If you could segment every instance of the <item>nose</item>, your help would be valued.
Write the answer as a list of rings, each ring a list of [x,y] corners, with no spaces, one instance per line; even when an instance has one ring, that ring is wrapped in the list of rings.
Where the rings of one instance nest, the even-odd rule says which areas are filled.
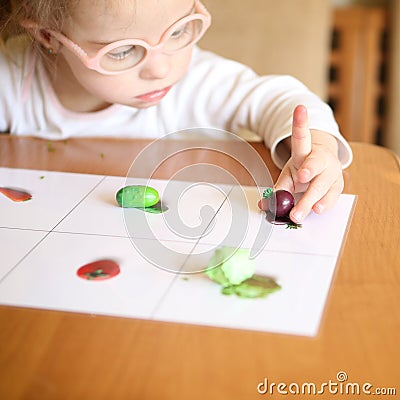
[[[170,70],[170,61],[169,56],[161,53],[153,54],[150,53],[142,66],[139,74],[140,78],[149,80],[154,79],[160,79],[165,78],[168,74]]]

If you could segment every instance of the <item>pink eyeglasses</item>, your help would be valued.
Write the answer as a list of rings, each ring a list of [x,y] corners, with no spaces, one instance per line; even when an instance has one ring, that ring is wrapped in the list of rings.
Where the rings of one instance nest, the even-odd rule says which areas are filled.
[[[187,16],[178,21],[165,31],[157,45],[152,46],[143,40],[139,39],[126,39],[117,41],[109,44],[99,50],[95,56],[91,57],[79,46],[64,35],[58,32],[50,30],[48,32],[52,35],[68,49],[76,55],[86,67],[106,75],[115,75],[123,73],[133,69],[141,65],[149,54],[155,54],[159,53],[172,54],[191,46],[198,42],[211,24],[211,17],[205,7],[200,1],[195,1],[195,13]]]

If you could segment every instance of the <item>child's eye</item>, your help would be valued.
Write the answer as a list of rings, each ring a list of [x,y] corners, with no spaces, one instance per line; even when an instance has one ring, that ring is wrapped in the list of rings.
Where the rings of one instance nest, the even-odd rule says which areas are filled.
[[[144,58],[146,53],[146,49],[140,45],[130,44],[125,45],[117,47],[104,54],[101,58],[100,63],[101,67],[107,70],[112,71],[118,71],[130,68],[134,66],[140,62]]]
[[[172,33],[171,36],[171,38],[176,39],[181,37],[185,32],[185,27],[182,27]]]
[[[115,49],[114,50],[107,53],[107,56],[115,60],[123,60],[128,56],[134,53],[135,53],[136,47],[137,46],[131,45],[129,46],[122,46]]]

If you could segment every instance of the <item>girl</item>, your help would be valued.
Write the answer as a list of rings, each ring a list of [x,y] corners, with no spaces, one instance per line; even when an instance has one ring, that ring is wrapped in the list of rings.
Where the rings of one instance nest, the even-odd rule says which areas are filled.
[[[320,213],[334,204],[343,189],[342,168],[350,164],[352,156],[350,148],[339,132],[330,108],[298,81],[288,76],[258,76],[250,69],[240,64],[199,49],[196,44],[210,25],[211,17],[199,0],[13,0],[2,1],[1,12],[3,49],[0,53],[0,131],[18,135],[33,135],[52,140],[86,136],[146,137],[153,138],[172,132],[195,127],[212,127],[234,132],[241,128],[246,128],[260,135],[271,150],[274,162],[283,169],[275,188],[306,192],[291,213],[291,218],[299,224],[311,210]]]

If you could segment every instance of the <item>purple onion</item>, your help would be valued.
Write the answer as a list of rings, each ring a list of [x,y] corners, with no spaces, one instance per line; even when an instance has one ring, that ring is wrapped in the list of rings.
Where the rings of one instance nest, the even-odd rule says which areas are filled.
[[[293,195],[289,192],[285,190],[278,190],[273,193],[269,199],[268,206],[270,212],[278,217],[289,217],[289,214],[294,205],[294,199]]]

